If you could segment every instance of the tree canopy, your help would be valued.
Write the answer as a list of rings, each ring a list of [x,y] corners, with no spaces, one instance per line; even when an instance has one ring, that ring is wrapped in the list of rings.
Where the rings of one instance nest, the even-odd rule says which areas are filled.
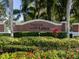
[[[66,20],[66,10],[67,0],[28,0],[30,1],[26,0],[22,0],[22,10],[24,14],[24,16],[25,21],[26,21],[25,17],[26,19],[27,17],[27,21],[29,19],[40,18],[52,21],[59,21]],[[73,3],[71,11],[71,22],[73,22],[72,18],[76,19],[74,20],[75,22],[79,20],[77,20],[79,17],[79,0],[73,0],[72,5]],[[33,5],[31,6],[30,6],[31,4]],[[31,3],[35,3],[33,4]],[[28,7],[29,5],[30,7]],[[31,18],[29,18],[29,17],[30,17]]]

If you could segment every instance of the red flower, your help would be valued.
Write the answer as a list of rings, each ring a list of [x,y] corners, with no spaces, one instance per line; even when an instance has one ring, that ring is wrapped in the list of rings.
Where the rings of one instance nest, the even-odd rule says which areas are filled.
[[[44,59],[46,59],[46,55],[44,55]]]
[[[56,26],[54,29],[53,27],[51,31],[54,33],[58,33],[62,31],[58,28]]]
[[[41,59],[39,56],[38,59]]]

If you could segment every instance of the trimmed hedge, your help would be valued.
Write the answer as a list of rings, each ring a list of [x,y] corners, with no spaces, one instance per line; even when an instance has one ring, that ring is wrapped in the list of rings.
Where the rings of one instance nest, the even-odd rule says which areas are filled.
[[[51,32],[40,32],[40,34],[39,32],[40,36],[53,36]]]
[[[37,32],[16,32],[15,34],[14,32],[14,37],[20,37],[31,36],[39,36],[39,33]]]
[[[4,53],[5,52],[10,52],[23,51],[34,51],[39,47],[34,46],[30,46],[20,45],[4,45],[2,48]]]
[[[16,32],[15,34],[14,32],[14,37],[19,37],[32,36],[52,36],[52,33],[50,32]]]
[[[72,38],[74,39],[66,39],[68,38],[63,39],[59,39],[51,37],[27,37],[17,38],[5,37],[1,37],[0,40],[0,48],[5,51],[8,50],[13,49],[13,51],[18,50],[16,51],[23,50],[21,51],[34,50],[37,48],[38,48],[42,50],[46,50],[55,49],[60,49],[73,48],[78,48],[79,46],[79,42],[78,38],[76,39]]]
[[[59,33],[58,34],[58,38],[66,38],[67,37],[67,33],[65,32],[61,32]]]
[[[14,37],[20,37],[33,36],[50,36],[55,37],[55,33],[50,32],[16,32],[15,34],[14,32]],[[58,32],[60,33],[56,33],[57,34],[57,38],[66,38],[67,37],[67,33],[63,32]]]
[[[10,36],[10,33],[2,33],[4,34],[0,34],[0,36]]]
[[[65,51],[67,50],[51,50],[45,51],[37,50],[33,52],[21,52],[9,53],[5,53],[1,55],[0,54],[0,59],[79,59],[79,55],[78,57],[79,53],[79,52],[75,51],[77,50],[70,51],[72,50]]]

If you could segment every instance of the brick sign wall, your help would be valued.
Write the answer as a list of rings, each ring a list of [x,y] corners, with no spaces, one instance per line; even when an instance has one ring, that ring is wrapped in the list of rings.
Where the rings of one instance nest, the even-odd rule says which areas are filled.
[[[4,24],[0,24],[0,32],[4,32]]]
[[[52,30],[50,29],[57,28],[62,31],[62,26],[61,28],[62,24],[59,24],[55,23],[45,20],[30,20],[32,21],[28,21],[20,24],[15,24],[14,28],[14,32],[16,32],[20,31],[18,32],[22,31],[26,31],[39,32],[43,31],[44,32],[50,32]]]
[[[13,25],[14,23],[13,27],[13,31],[16,32],[28,31],[35,32],[43,32],[41,31],[46,32],[51,32],[53,30],[51,29],[57,28],[62,31],[67,31],[67,27],[66,29],[67,25],[67,23],[66,22],[62,22],[58,24],[59,23],[55,23],[50,21],[38,19],[34,20],[28,21],[27,22],[19,23],[14,22]],[[74,23],[76,24],[72,24],[71,27],[71,31],[74,32],[79,32],[79,23]],[[4,26],[5,24],[1,22],[0,23],[0,32],[4,32]]]
[[[72,31],[75,32],[79,32],[79,24],[78,23],[74,23],[72,26]]]

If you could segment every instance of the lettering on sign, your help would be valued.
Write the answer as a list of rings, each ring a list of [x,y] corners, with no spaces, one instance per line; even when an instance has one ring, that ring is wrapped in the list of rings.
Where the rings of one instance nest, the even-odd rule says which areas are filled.
[[[51,32],[51,29],[56,27],[61,30],[61,26],[63,26],[61,24],[57,24],[50,21],[44,20],[30,20],[32,21],[23,22],[25,23],[15,25],[14,30],[16,31],[14,32],[21,31],[26,31],[39,32],[43,32],[41,31],[46,32]]]
[[[47,26],[43,26],[45,25],[41,23],[42,24],[38,23],[40,24],[35,23],[37,24],[30,24],[31,27],[29,28],[32,30],[41,30],[39,31],[44,30],[48,30],[51,29]]]

